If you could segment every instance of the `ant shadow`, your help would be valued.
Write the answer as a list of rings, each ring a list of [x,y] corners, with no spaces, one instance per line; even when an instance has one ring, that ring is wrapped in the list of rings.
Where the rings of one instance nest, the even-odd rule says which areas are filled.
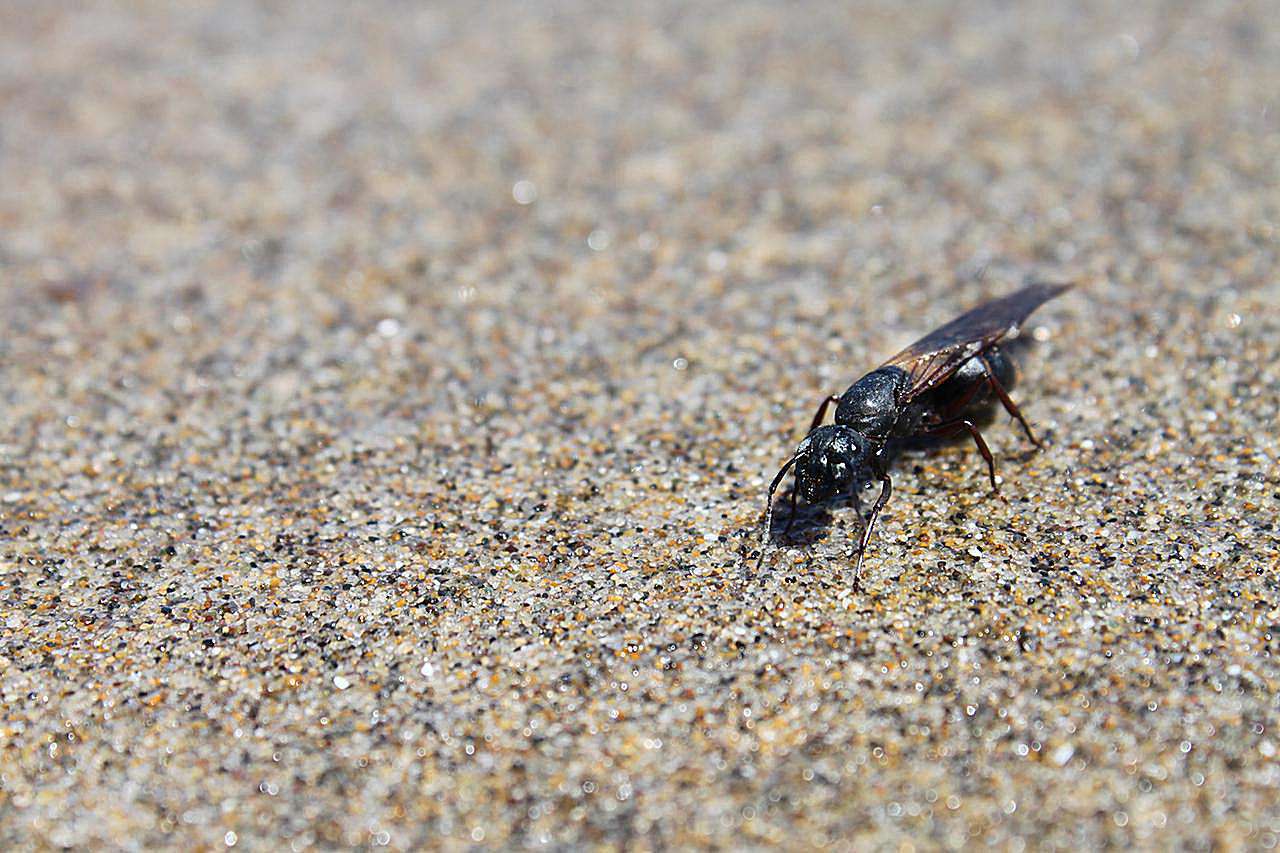
[[[844,514],[844,510],[852,508],[862,523],[866,523],[862,506],[867,502],[857,494],[848,493],[812,506],[799,501],[792,503],[792,497],[795,488],[794,483],[778,498],[769,532],[769,540],[783,547],[806,547],[824,539],[834,522],[837,513]]]

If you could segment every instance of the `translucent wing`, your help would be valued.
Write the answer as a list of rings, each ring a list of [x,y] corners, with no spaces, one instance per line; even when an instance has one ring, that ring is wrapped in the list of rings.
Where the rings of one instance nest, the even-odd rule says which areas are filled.
[[[968,359],[986,350],[1015,331],[1028,316],[1041,305],[1070,288],[1071,284],[1032,284],[1010,295],[981,304],[926,336],[887,361],[883,366],[897,366],[908,373],[911,383],[905,399],[910,400],[944,381]]]

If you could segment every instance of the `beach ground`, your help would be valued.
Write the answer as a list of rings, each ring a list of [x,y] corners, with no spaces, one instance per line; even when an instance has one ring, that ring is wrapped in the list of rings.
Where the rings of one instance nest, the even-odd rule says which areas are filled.
[[[884,3],[374,3],[39,3],[0,8],[0,843],[5,849],[458,847],[1270,848],[1280,839],[1277,401],[1280,390],[1280,33],[1273,3]],[[857,591],[852,580],[860,518],[849,502],[802,510],[794,535],[757,562],[765,491],[821,400],[959,311],[1034,279],[1077,283],[1031,318],[1016,397],[1048,446],[1036,453],[1004,414],[985,425],[1007,501],[990,496],[981,460],[963,442],[904,452]]]

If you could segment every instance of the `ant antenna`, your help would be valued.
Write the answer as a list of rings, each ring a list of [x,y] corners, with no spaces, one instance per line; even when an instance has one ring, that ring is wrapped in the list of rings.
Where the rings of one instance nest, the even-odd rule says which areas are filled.
[[[788,471],[796,462],[799,457],[797,453],[780,470],[772,482],[768,492],[767,503],[764,526],[764,537],[761,547],[761,551],[757,566],[757,572],[762,565],[771,537],[773,501],[776,490]]]

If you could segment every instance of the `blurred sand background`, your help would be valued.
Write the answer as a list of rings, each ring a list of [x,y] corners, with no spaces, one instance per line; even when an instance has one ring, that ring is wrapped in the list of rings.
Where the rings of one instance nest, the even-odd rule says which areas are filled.
[[[1273,847],[1280,836],[1277,404],[1280,346],[1280,32],[1277,3],[867,3],[1,3],[0,22],[0,842],[6,849],[91,848],[758,847]],[[902,457],[859,594],[850,588],[858,516],[847,503],[806,512],[798,540],[753,569],[765,489],[819,401],[936,324],[1029,278],[1076,280],[1079,289],[1038,312],[1017,398],[1050,446],[1036,455],[1001,415],[987,428],[1009,503],[989,499],[981,462],[963,443]]]

